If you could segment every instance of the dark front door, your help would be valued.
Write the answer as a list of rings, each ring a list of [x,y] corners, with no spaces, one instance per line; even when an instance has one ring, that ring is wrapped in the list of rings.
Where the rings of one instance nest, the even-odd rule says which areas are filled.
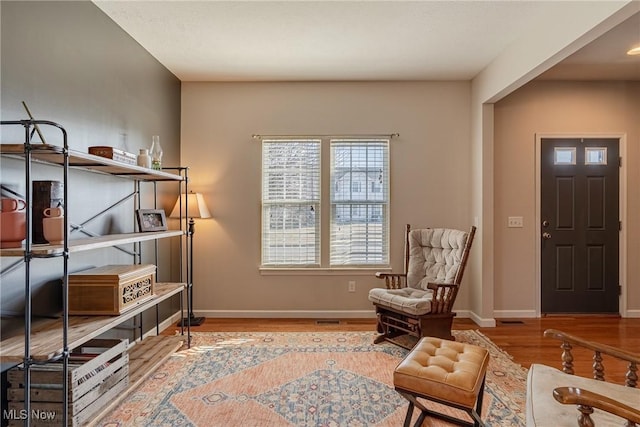
[[[541,142],[541,266],[541,310],[543,314],[560,313],[618,313],[619,275],[619,139],[543,138]]]

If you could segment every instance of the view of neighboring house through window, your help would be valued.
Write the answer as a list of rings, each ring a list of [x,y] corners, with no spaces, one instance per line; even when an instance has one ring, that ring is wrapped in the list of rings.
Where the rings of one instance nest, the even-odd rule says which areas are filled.
[[[336,139],[332,140],[310,139],[264,139],[262,146],[262,265],[268,267],[331,267],[388,265],[388,242],[389,182],[388,139]],[[328,236],[328,241],[322,243],[328,246],[329,260],[321,261],[321,235]],[[325,183],[329,188],[330,200],[321,200],[322,189],[321,176],[327,177]],[[321,165],[322,149],[330,150],[331,160],[329,165]],[[329,218],[321,219],[320,211],[326,202],[330,213]],[[321,234],[321,227],[328,227],[329,233]]]
[[[320,266],[320,168],[321,140],[263,140],[262,147],[262,266]]]
[[[330,266],[353,266],[384,265],[388,264],[388,215],[389,207],[388,140],[331,140],[331,179]]]

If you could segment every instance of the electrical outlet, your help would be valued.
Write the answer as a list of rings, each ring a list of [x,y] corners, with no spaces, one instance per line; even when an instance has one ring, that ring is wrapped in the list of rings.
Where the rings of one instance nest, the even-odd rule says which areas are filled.
[[[356,290],[356,282],[354,281],[349,281],[348,284],[348,292],[355,292]]]
[[[523,217],[519,216],[511,216],[513,217],[508,217],[508,227],[511,228],[522,228],[523,226]]]

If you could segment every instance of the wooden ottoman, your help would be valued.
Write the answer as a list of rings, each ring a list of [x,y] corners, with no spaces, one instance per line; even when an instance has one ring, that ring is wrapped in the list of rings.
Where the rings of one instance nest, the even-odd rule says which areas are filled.
[[[422,412],[415,424],[416,427],[421,425],[426,416],[436,417],[458,425],[471,426],[485,426],[480,417],[482,405],[486,371],[489,360],[489,353],[486,349],[473,345],[431,337],[425,337],[420,340],[395,369],[393,376],[395,389],[410,402],[404,424],[405,427],[410,425],[414,406],[419,408]],[[474,421],[467,421],[427,409],[417,398],[429,400],[448,406],[466,411]]]

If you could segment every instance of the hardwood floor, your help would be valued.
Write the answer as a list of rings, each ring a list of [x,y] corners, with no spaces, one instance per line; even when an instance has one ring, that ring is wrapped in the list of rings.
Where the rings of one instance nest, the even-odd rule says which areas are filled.
[[[540,363],[561,368],[561,355],[560,342],[543,336],[544,330],[553,328],[594,341],[606,344],[636,353],[640,353],[640,319],[623,319],[611,316],[551,316],[538,319],[498,319],[496,328],[480,328],[470,319],[454,319],[454,329],[477,329],[489,338],[497,345],[512,356],[515,362],[527,368],[533,363]],[[312,319],[226,319],[208,318],[203,325],[191,329],[195,331],[281,331],[303,332],[308,331],[371,331],[375,329],[375,319],[330,319],[319,321]],[[573,354],[576,362],[576,373],[585,376],[591,376],[592,353],[576,349]],[[606,378],[610,381],[622,382],[627,369],[624,364],[605,359]],[[172,334],[173,330],[164,332]]]

